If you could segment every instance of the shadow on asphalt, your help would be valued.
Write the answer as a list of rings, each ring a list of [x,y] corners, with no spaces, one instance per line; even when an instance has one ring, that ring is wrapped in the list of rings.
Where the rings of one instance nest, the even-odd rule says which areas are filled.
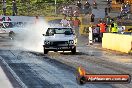
[[[76,52],[76,54],[72,54],[71,52],[63,52],[59,54],[66,55],[83,55],[94,56],[93,54],[89,54],[81,52]]]
[[[74,54],[73,54],[70,52],[55,52],[56,54],[67,55],[81,55],[94,56],[94,54],[86,53],[81,52],[77,52]],[[30,52],[32,51],[28,52],[37,56],[48,56],[48,54],[44,54],[39,52]],[[53,52],[48,52],[51,53],[55,53]]]

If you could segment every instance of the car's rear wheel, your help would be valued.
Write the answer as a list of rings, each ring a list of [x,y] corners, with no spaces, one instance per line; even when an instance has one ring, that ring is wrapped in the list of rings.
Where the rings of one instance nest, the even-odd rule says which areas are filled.
[[[43,46],[44,54],[48,54],[48,50],[46,48],[45,50],[45,46],[44,48]]]
[[[74,47],[71,51],[72,54],[76,54],[76,47]]]

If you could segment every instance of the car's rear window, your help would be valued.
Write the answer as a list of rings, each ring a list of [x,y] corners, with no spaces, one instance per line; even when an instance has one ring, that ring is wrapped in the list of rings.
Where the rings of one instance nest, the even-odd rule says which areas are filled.
[[[47,32],[45,33],[48,35],[61,34],[70,33],[68,34],[73,34],[73,32],[71,28],[48,28]]]

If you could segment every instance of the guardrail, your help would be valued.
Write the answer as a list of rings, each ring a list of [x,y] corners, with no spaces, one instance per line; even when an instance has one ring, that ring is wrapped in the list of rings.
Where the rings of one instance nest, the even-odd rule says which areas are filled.
[[[105,33],[103,34],[102,43],[102,47],[104,48],[113,50],[127,53],[131,53],[132,51],[132,36],[130,35],[117,34],[111,33]]]

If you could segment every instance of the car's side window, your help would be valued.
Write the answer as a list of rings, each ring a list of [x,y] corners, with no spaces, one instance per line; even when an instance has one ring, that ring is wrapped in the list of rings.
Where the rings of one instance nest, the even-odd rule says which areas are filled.
[[[55,34],[54,29],[48,29],[46,33],[46,36],[53,36]]]
[[[71,28],[69,29],[65,29],[65,33],[69,33],[67,34],[69,35],[73,34],[73,30]]]
[[[69,31],[65,31],[64,34],[67,35],[71,35],[71,32]]]

